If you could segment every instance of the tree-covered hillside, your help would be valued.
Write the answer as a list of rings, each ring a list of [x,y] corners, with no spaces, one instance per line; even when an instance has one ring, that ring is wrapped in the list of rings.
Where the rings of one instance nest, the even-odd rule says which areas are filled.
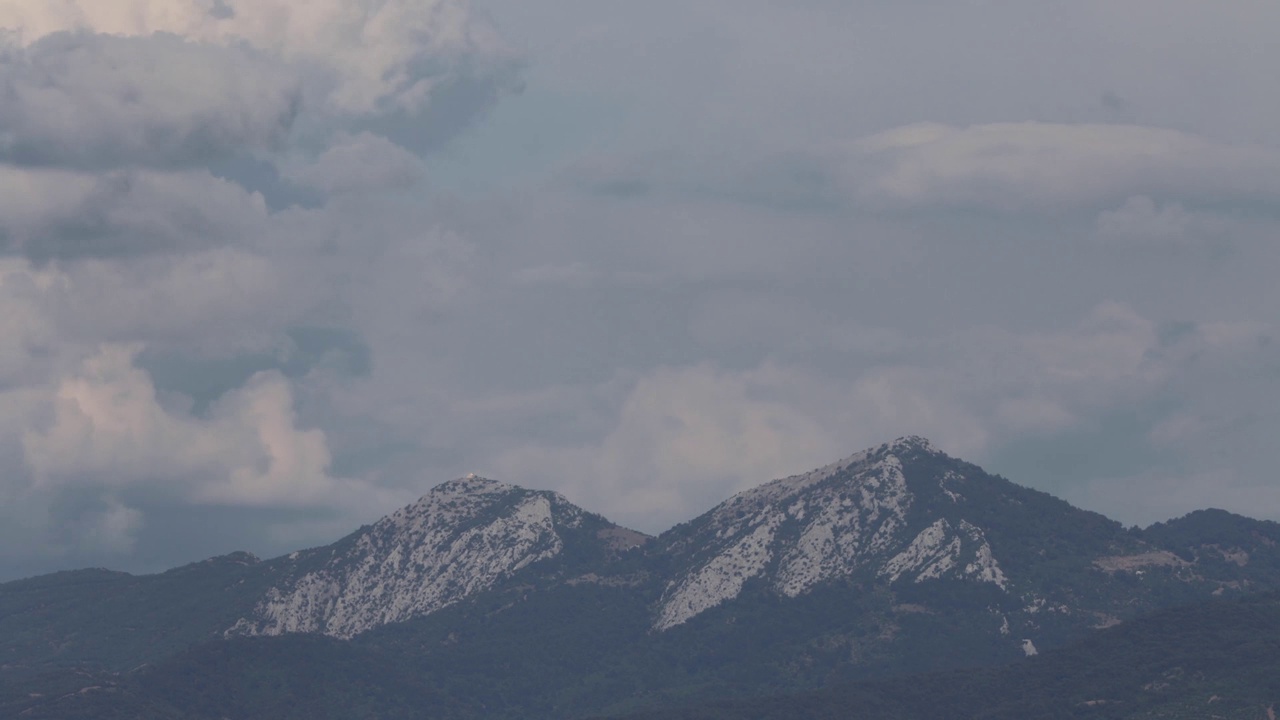
[[[814,692],[689,705],[674,697],[648,697],[649,710],[606,716],[634,720],[932,720],[939,717],[984,720],[1069,719],[1126,720],[1183,719],[1266,720],[1269,710],[1280,703],[1280,595],[1265,594],[1172,609],[1102,631],[1079,643],[1001,666],[833,685]],[[457,668],[457,674],[471,674],[476,685],[469,688],[447,681],[444,667],[431,672],[403,664],[392,652],[326,638],[300,635],[283,638],[257,638],[205,645],[159,666],[117,676],[73,671],[31,678],[0,691],[0,716],[52,720],[222,720],[347,720],[353,718],[463,720],[499,717],[583,717],[569,708],[531,707],[522,715],[515,707],[532,686],[548,677],[531,671],[522,682],[483,686],[484,677],[496,677],[501,657],[488,657],[491,667]],[[621,693],[648,674],[672,671],[656,666],[631,668],[610,687],[606,678],[580,666],[584,683],[604,693]],[[572,670],[562,666],[547,671],[552,675]],[[548,646],[546,658],[555,658],[558,649]]]
[[[1268,594],[1166,610],[1104,631],[1081,642],[1005,666],[842,685],[806,694],[668,708],[623,716],[628,720],[918,720],[947,717],[978,720],[1077,719],[1117,720],[1180,719],[1267,720],[1280,704],[1280,595]]]

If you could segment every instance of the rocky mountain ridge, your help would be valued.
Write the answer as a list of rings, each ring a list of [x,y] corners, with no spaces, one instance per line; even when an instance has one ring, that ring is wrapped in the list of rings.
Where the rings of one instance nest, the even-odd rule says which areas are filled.
[[[908,538],[909,518],[915,499],[903,471],[902,453],[939,453],[924,438],[908,437],[861,453],[808,473],[781,479],[738,494],[694,522],[678,545],[697,548],[698,560],[667,586],[654,627],[662,631],[683,623],[702,612],[737,596],[749,579],[767,576],[769,585],[782,596],[795,597],[826,581],[850,576],[865,568],[892,584],[907,575],[918,581],[948,577],[988,582],[1005,590],[1006,578],[980,528],[962,519],[955,523],[941,517]],[[960,497],[944,485],[951,476],[939,478],[939,489],[956,503]]]
[[[279,579],[253,609],[226,631],[227,636],[315,633],[346,639],[380,626],[435,612],[464,598],[489,589],[534,564],[562,555],[567,535],[587,535],[579,540],[600,543],[602,552],[626,548],[627,531],[577,507],[556,492],[530,490],[473,475],[438,485],[419,500],[333,546],[295,553],[276,563]],[[633,532],[631,543],[640,544],[648,538]]]
[[[774,648],[759,659],[797,682],[822,668],[871,673],[877,668],[934,667],[1021,657],[1027,647],[1046,649],[1158,607],[1280,585],[1280,526],[1215,511],[1137,531],[991,474],[940,451],[921,438],[909,437],[869,449],[824,467],[749,489],[654,539],[618,526],[552,492],[531,490],[474,476],[439,484],[418,501],[334,543],[262,562],[242,552],[150,576],[84,571],[0,584],[0,665],[93,662],[105,667],[132,667],[195,644],[236,638],[307,634],[358,640],[384,629],[434,638],[418,648],[488,637],[498,617],[512,618],[507,634],[550,624],[571,636],[582,616],[564,616],[559,607],[587,607],[600,623],[582,642],[607,630],[638,648],[758,646],[763,631]]]

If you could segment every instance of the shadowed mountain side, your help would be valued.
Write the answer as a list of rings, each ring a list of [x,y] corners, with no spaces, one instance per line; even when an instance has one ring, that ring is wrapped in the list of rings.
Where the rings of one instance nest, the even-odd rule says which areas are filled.
[[[1272,717],[1280,700],[1280,595],[1267,594],[1166,610],[1098,633],[1081,642],[1008,666],[842,685],[807,694],[705,704],[625,715],[622,720],[809,720],[844,718],[863,720],[910,720],[943,717],[1019,720],[1030,718],[1089,718],[1119,720],[1218,718],[1225,720],[1258,720]]]
[[[611,716],[626,720],[911,720],[940,717],[1022,720],[1029,718],[1132,720],[1219,718],[1226,720],[1264,720],[1280,699],[1280,596],[1263,594],[1166,610],[1096,634],[1079,643],[996,667],[832,685],[819,691],[687,704],[677,695],[632,695],[626,704],[651,709]],[[489,665],[461,666],[449,674],[471,677],[471,691],[419,666],[404,666],[388,649],[301,635],[214,643],[185,653],[160,666],[121,676],[70,673],[32,679],[20,692],[0,688],[0,714],[48,720],[142,718],[149,720],[294,719],[336,720],[354,717],[433,720],[534,717],[561,718],[584,717],[573,707],[582,704],[585,689],[619,698],[651,676],[674,671],[654,664],[616,676],[581,666],[582,682],[536,704],[520,696],[541,679],[533,676],[515,684],[504,679],[501,654],[487,658]]]

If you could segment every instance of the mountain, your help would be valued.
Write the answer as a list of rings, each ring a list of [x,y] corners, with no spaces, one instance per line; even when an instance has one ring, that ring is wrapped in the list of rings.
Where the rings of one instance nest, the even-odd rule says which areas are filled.
[[[293,554],[268,568],[275,578],[272,586],[249,614],[226,631],[228,635],[273,635],[302,632],[349,638],[380,626],[435,612],[471,595],[488,590],[528,568],[545,573],[580,566],[584,571],[606,565],[620,553],[643,545],[649,537],[615,525],[576,506],[557,493],[524,489],[473,475],[437,486],[420,500],[331,546]]]
[[[269,588],[269,578],[260,571],[261,561],[247,553],[234,553],[152,575],[138,576],[98,569],[65,572],[0,584],[0,678],[53,665],[123,670],[170,655],[197,643],[217,639]]]
[[[775,481],[737,495],[696,520],[662,536],[663,550],[685,559],[662,598],[654,628],[666,630],[738,596],[749,581],[757,578],[779,595],[795,598],[831,580],[860,576],[887,584],[949,579],[989,585],[1007,594],[1011,585],[982,528],[967,518],[1002,521],[981,502],[1021,505],[1008,515],[1045,511],[1040,507],[1027,507],[1026,499],[1052,506],[1052,500],[1034,496],[949,459],[920,437],[910,437],[858,454],[809,473]],[[1092,545],[1116,551],[1131,545],[1118,526],[1072,508],[1060,507],[1056,524],[1072,523],[1071,534],[1101,530],[1102,540]],[[972,488],[979,492],[978,504],[965,497]]]
[[[856,717],[860,720],[902,720],[906,718],[957,717],[991,720],[1023,720],[1027,718],[1089,718],[1113,720],[1187,719],[1262,720],[1274,717],[1280,704],[1280,594],[1266,593],[1167,609],[1097,633],[1081,641],[1022,662],[996,667],[837,685],[805,694],[704,703],[625,715],[621,720],[809,720]]]
[[[585,570],[603,571],[650,539],[577,507],[557,493],[529,490],[473,476],[440,484],[415,503],[328,546],[297,552],[265,562],[248,553],[235,553],[147,577],[99,570],[75,571],[0,584],[0,662],[12,667],[86,663],[118,671],[151,661],[198,643],[228,637],[309,632],[346,639],[375,627],[433,613],[460,600],[517,581],[524,583]]]
[[[1192,517],[1137,532],[1041,492],[1022,487],[936,450],[924,438],[908,437],[860,453],[809,473],[777,480],[736,495],[699,518],[662,534],[651,551],[667,557],[667,583],[655,613],[654,628],[666,632],[750,595],[800,599],[841,584],[856,586],[862,604],[880,592],[883,599],[876,608],[885,640],[843,638],[864,655],[882,644],[912,644],[911,635],[951,634],[953,620],[968,631],[980,627],[987,643],[984,658],[1060,644],[1093,628],[1106,627],[1146,610],[1253,586],[1273,587],[1280,578],[1275,565],[1280,526],[1215,511],[1213,529]]]
[[[643,712],[626,714],[621,720],[801,720],[856,717],[860,720],[901,720],[939,716],[1009,720],[1028,718],[1093,718],[1115,720],[1218,718],[1225,720],[1264,720],[1280,703],[1280,596],[1263,593],[1164,610],[1094,634],[1068,646],[1003,666],[832,685],[814,692],[696,703],[672,703]],[[494,702],[504,689],[493,685],[465,700],[441,690],[433,676],[365,647],[312,634],[222,642],[187,653],[162,667],[119,677],[84,674],[41,679],[16,692],[0,692],[0,716],[52,720],[122,718],[157,720],[213,720],[230,717],[252,720],[327,719],[374,717],[386,720],[432,717],[576,717],[569,713],[536,712],[526,715],[495,712]]]
[[[1264,566],[1268,569],[1275,570],[1280,556],[1277,550],[1277,523],[1250,519],[1221,510],[1209,509],[1195,511],[1184,517],[1153,525],[1139,533],[1143,539],[1174,554],[1177,559],[1166,559],[1171,563],[1183,563],[1203,568],[1212,566],[1214,575],[1230,578],[1229,582],[1241,587],[1248,587],[1251,575]]]
[[[598,712],[623,712],[702,699],[806,691],[842,682],[1018,661],[1165,607],[1280,588],[1280,525],[1210,510],[1137,531],[939,452],[923,438],[908,437],[861,452],[825,467],[750,489],[655,538],[621,528],[557,495],[472,476],[438,485],[417,502],[330,545],[264,561],[239,553],[148,577],[88,570],[0,584],[0,689],[31,685],[115,688],[108,696],[156,703],[186,718],[196,697],[217,717],[255,717],[251,708],[273,706],[272,693],[324,697],[336,716],[309,705],[308,717],[370,716],[341,698],[381,698],[415,710],[405,717],[563,718]],[[328,678],[324,693],[308,685],[316,677]],[[366,668],[338,677],[333,668]],[[373,716],[396,717],[388,705]]]

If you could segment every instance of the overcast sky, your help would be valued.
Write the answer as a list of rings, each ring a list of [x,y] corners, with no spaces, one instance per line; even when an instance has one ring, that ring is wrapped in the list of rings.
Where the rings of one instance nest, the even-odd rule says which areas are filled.
[[[383,0],[0,0],[0,579],[87,565],[147,572],[242,548],[266,557],[333,540],[467,471],[548,490],[649,533],[695,516],[738,489],[809,469],[904,434],[924,434],[947,452],[1132,525],[1210,506],[1280,520],[1280,482],[1272,455],[1280,430],[1280,95],[1280,2],[1264,0]]]

